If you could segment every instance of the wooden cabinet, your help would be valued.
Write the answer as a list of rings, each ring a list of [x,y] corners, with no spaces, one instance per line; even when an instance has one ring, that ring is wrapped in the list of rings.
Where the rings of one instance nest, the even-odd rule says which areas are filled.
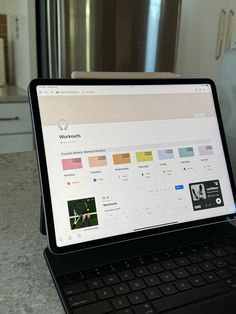
[[[31,121],[29,103],[0,103],[0,153],[20,152],[22,151],[33,150],[33,141]]]
[[[183,0],[182,5],[179,41],[176,65],[176,73],[177,73],[184,77],[208,77],[213,79],[218,86],[219,80],[222,57],[226,51],[235,47],[236,47],[236,0]]]

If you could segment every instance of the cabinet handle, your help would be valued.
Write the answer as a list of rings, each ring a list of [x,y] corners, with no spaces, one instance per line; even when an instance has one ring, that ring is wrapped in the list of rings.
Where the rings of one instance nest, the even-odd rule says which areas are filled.
[[[18,116],[14,116],[12,117],[0,117],[0,121],[6,121],[19,120],[19,117]]]
[[[68,57],[67,52],[68,51],[65,44],[66,42],[66,30],[65,11],[66,13],[65,6],[65,0],[57,0],[57,36],[58,34],[57,43],[57,50],[58,54],[57,67],[57,72],[58,78],[62,78],[66,76],[66,64],[65,59],[66,61]]]
[[[57,37],[56,39],[57,34],[56,29],[57,29],[56,24],[56,15],[55,13],[57,12],[56,1],[54,0],[48,0],[46,1],[47,9],[47,30],[48,28],[47,37],[48,53],[49,73],[49,78],[53,78],[57,77],[57,67],[56,69],[57,59],[56,47]]]
[[[235,15],[234,11],[231,9],[229,13],[228,21],[227,32],[225,48],[225,51],[227,51],[231,49],[232,42],[233,30],[233,21],[234,23],[233,19]]]
[[[220,16],[218,30],[216,46],[216,50],[215,55],[216,60],[220,58],[222,50],[223,40],[224,37],[225,23],[226,12],[223,8],[220,13]]]

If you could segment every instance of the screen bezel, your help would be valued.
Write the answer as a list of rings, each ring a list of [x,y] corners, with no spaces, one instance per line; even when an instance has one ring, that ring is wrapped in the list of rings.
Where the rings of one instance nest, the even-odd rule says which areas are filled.
[[[53,215],[47,167],[42,128],[37,92],[37,86],[54,85],[61,86],[66,85],[81,86],[85,85],[89,86],[100,85],[165,85],[192,84],[208,84],[211,86],[219,129],[222,141],[224,154],[235,204],[236,194],[234,180],[228,151],[226,141],[220,109],[215,85],[213,81],[209,79],[184,79],[178,78],[176,79],[81,79],[77,80],[73,79],[36,79],[30,82],[28,89],[34,135],[35,139],[38,163],[41,189],[44,212],[47,234],[49,248],[53,253],[58,254],[68,253],[80,250],[89,249],[99,246],[113,244],[118,242],[135,240],[141,238],[195,227],[232,220],[236,218],[236,214],[232,214],[224,215],[212,218],[209,218],[167,226],[159,227],[151,229],[140,231],[130,233],[81,243],[58,247],[56,243],[55,229]]]

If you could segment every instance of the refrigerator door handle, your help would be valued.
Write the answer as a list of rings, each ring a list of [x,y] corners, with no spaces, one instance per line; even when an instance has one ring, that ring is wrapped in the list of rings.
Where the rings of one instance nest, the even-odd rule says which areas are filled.
[[[57,47],[56,30],[56,4],[55,0],[47,0],[47,27],[48,33],[47,33],[48,53],[49,71],[49,75],[51,79],[57,77],[57,69],[56,64],[57,56],[56,51]]]
[[[233,29],[233,25],[235,13],[234,12],[232,8],[229,13],[228,21],[227,32],[225,48],[225,52],[226,51],[230,50],[232,45]]]
[[[215,59],[218,60],[220,58],[222,50],[224,36],[225,24],[226,12],[223,8],[220,13],[220,16],[218,30],[216,46]]]
[[[58,57],[57,61],[58,77],[62,78],[66,76],[66,67],[67,63],[66,61],[67,55],[65,41],[66,43],[66,30],[65,13],[64,15],[65,9],[65,0],[56,0],[57,2],[57,33],[58,37],[57,44]]]

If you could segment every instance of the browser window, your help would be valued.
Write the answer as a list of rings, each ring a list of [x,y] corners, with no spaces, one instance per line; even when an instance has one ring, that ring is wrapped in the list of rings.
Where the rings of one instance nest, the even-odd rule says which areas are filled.
[[[37,88],[48,172],[57,246],[63,246],[170,225],[234,213],[235,207],[223,151],[210,84],[186,85],[100,86],[38,86]]]

